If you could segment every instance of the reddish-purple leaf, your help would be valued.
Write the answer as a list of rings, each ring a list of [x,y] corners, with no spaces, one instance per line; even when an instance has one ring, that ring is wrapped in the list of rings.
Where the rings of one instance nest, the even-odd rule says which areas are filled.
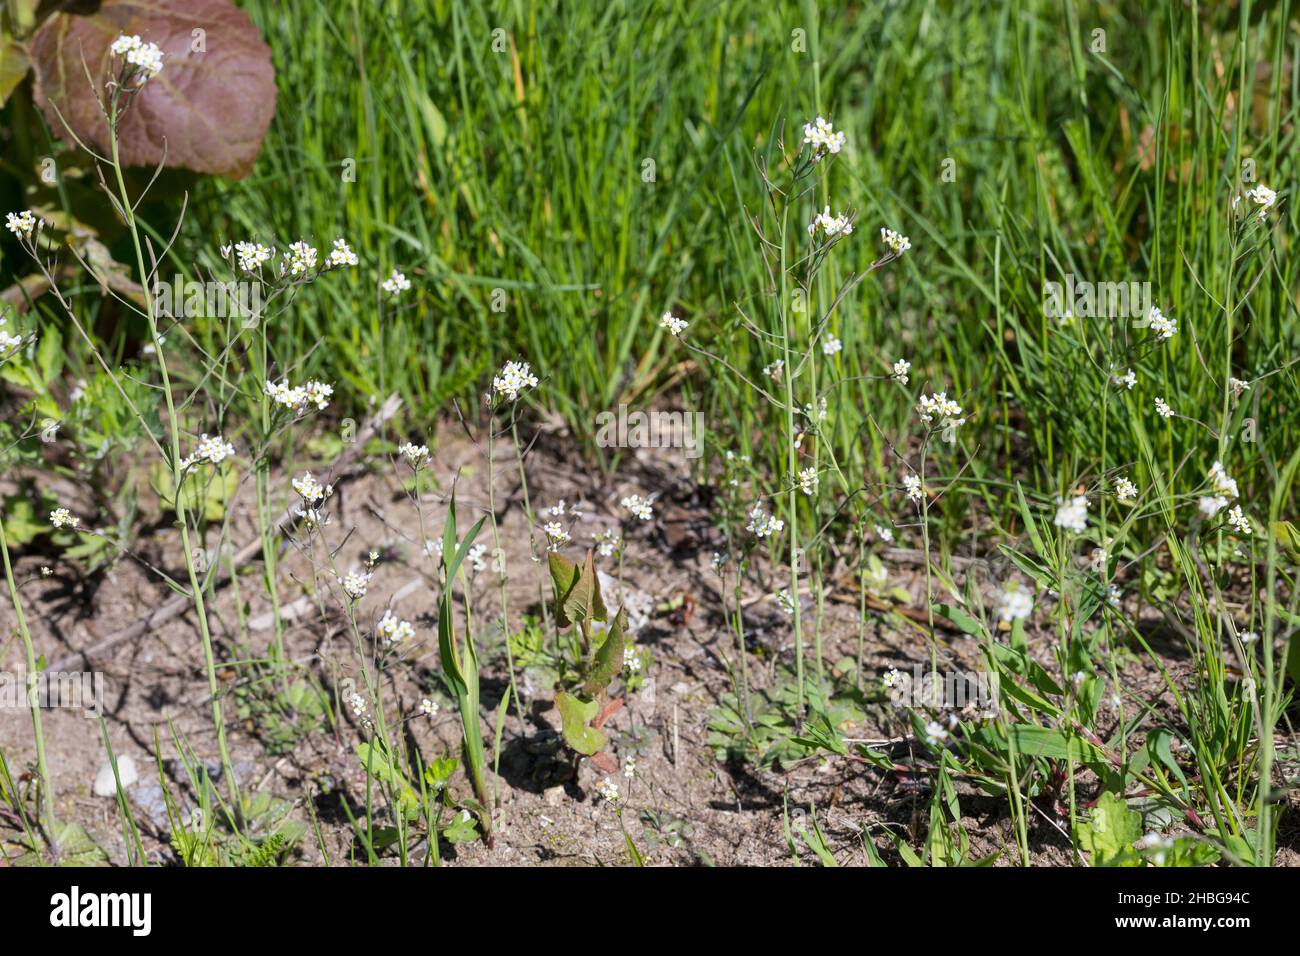
[[[74,142],[64,123],[82,140],[107,153],[108,127],[100,108],[105,79],[117,71],[108,47],[119,34],[138,34],[144,41],[156,43],[164,52],[164,69],[137,93],[120,127],[120,157],[125,164],[153,166],[166,159],[166,165],[237,178],[245,177],[252,169],[275,110],[276,86],[270,51],[245,13],[223,0],[106,0],[95,15],[79,16],[61,12],[49,18],[34,35],[31,44],[36,99],[52,128],[66,141]]]

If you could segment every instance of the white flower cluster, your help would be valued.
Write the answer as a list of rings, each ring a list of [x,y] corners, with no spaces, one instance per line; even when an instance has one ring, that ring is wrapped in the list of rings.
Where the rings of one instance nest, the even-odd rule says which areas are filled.
[[[1261,221],[1266,220],[1268,209],[1275,205],[1277,200],[1277,192],[1263,184],[1259,184],[1251,189],[1246,191],[1245,196],[1256,205],[1259,211],[1259,217]],[[1238,205],[1239,198],[1234,201],[1234,206]]]
[[[764,375],[778,382],[780,381],[784,363],[783,359],[778,359],[773,362],[765,366],[763,370]]]
[[[141,83],[155,76],[163,69],[163,53],[157,45],[151,42],[146,43],[137,35],[119,35],[110,46],[110,51],[114,56],[123,57],[129,65],[141,71]]]
[[[591,536],[597,553],[603,557],[612,557],[622,545],[622,539],[614,528],[608,528],[599,535],[592,531]]]
[[[673,336],[679,336],[688,327],[689,323],[682,319],[674,316],[670,311],[666,311],[661,317],[659,327],[667,331]]]
[[[1221,461],[1215,460],[1208,473],[1208,478],[1215,492],[1233,499],[1239,497],[1239,488],[1237,482],[1228,475]]]
[[[419,707],[421,712],[424,716],[432,717],[437,715],[439,708],[437,703],[428,698],[423,698]]]
[[[10,333],[2,328],[0,328],[0,358],[6,357],[12,351],[18,348],[22,345],[24,340],[22,336]],[[4,326],[7,320],[2,316],[0,316],[0,326]]]
[[[632,673],[636,673],[640,671],[642,666],[642,661],[640,653],[634,647],[625,647],[623,654],[623,665],[625,669]]]
[[[911,501],[919,503],[924,497],[921,480],[919,476],[909,474],[904,476],[903,481],[907,496]]]
[[[1137,493],[1137,489],[1134,483],[1128,477],[1121,477],[1115,480],[1115,490],[1118,500],[1122,502],[1130,500],[1136,497]]]
[[[280,270],[282,275],[287,271],[292,276],[302,275],[317,267],[318,260],[318,250],[304,241],[298,241],[291,244],[288,251],[284,254]]]
[[[1161,340],[1170,340],[1177,331],[1177,322],[1171,317],[1165,316],[1159,308],[1153,305],[1148,314],[1148,324]]]
[[[323,486],[315,479],[310,471],[306,471],[301,478],[294,478],[291,483],[293,489],[303,500],[308,506],[313,506],[324,500],[332,491],[331,487]]]
[[[58,508],[50,512],[49,520],[54,528],[59,529],[66,527],[76,529],[79,524],[79,518],[71,514],[69,510],[65,508]]]
[[[802,470],[798,473],[797,482],[799,488],[805,495],[810,497],[814,495],[818,489],[819,479],[819,475],[814,467],[809,467]]]
[[[382,287],[383,291],[394,297],[399,296],[402,292],[407,291],[411,288],[411,284],[404,274],[394,268],[389,278],[385,279],[382,283]]]
[[[1113,379],[1116,386],[1124,386],[1127,390],[1131,390],[1135,386],[1138,378],[1131,368],[1128,368],[1123,376],[1118,376]]]
[[[430,452],[426,445],[417,445],[408,441],[398,447],[397,451],[407,462],[413,468],[418,468],[430,458]]]
[[[853,230],[852,222],[848,215],[831,216],[829,205],[826,205],[822,213],[815,216],[808,226],[808,233],[810,237],[815,237],[817,230],[821,230],[826,241],[841,236],[849,236]]]
[[[290,386],[287,380],[277,383],[268,380],[265,384],[265,390],[274,403],[290,409],[297,415],[305,414],[313,404],[319,410],[325,410],[333,393],[333,386],[314,380],[305,382],[300,386]]]
[[[20,213],[6,212],[6,228],[21,240],[30,240],[37,225],[37,220],[31,210],[25,210]]]
[[[370,573],[362,571],[352,571],[337,580],[347,597],[354,602],[360,600],[366,595],[370,579]]]
[[[386,609],[383,616],[376,626],[376,631],[383,640],[386,646],[392,647],[415,637],[414,626],[408,621],[397,618],[390,609]]]
[[[619,786],[606,777],[598,787],[598,790],[601,795],[608,803],[617,805],[621,799]]]
[[[334,239],[333,246],[326,259],[326,269],[357,265],[359,260],[355,253],[343,238]]]
[[[908,384],[911,367],[910,361],[904,359],[900,359],[892,364],[891,378],[904,385]]]
[[[945,426],[950,427],[964,424],[965,419],[960,417],[963,413],[962,407],[957,403],[946,396],[946,392],[941,391],[929,396],[922,394],[919,399],[917,410],[922,422],[928,426],[936,418],[940,419]]]
[[[817,116],[814,121],[804,124],[804,144],[812,145],[814,160],[819,159],[827,153],[836,154],[842,149],[846,141],[846,134],[841,131],[835,131],[832,124],[823,117]]]
[[[761,502],[752,508],[747,525],[747,530],[758,538],[763,538],[780,533],[784,527],[784,521],[772,515],[766,514]]]
[[[1086,529],[1089,503],[1084,495],[1076,495],[1068,500],[1058,499],[1058,507],[1054,520],[1054,525],[1076,533],[1081,533]]]
[[[572,538],[571,534],[566,530],[562,526],[559,522],[552,521],[544,525],[543,529],[548,541],[548,550],[553,551],[557,551],[563,546],[571,542]]]
[[[1249,519],[1244,514],[1240,505],[1235,505],[1229,510],[1228,517],[1228,521],[1238,533],[1249,536],[1253,533],[1253,528]]]
[[[1157,397],[1154,401],[1155,408],[1159,416],[1168,420],[1175,414],[1172,408],[1164,398]]]
[[[636,518],[642,521],[650,521],[653,516],[653,509],[651,501],[643,498],[639,495],[633,494],[622,499],[620,503],[622,507],[626,509]]]
[[[1001,593],[999,600],[998,612],[1000,620],[1010,622],[1016,620],[1028,618],[1032,612],[1034,604],[1033,595],[1026,589],[1014,586],[1007,586]]]
[[[221,247],[222,255],[228,258],[233,251],[239,269],[247,273],[257,273],[262,266],[273,258],[275,252],[274,248],[259,243],[246,241],[238,241],[232,246],[228,245]]]
[[[911,248],[910,239],[891,229],[883,227],[881,229],[881,240],[894,256],[900,256]]]
[[[508,401],[512,402],[516,401],[521,393],[529,388],[535,388],[538,384],[538,378],[531,372],[530,363],[509,361],[505,364],[498,375],[494,377],[492,384],[493,389],[498,397],[503,397]]]
[[[220,436],[208,436],[205,432],[201,437],[195,452],[180,463],[182,468],[189,468],[201,461],[215,466],[236,453],[232,444],[226,441]]]
[[[822,350],[824,355],[829,356],[834,356],[842,351],[842,341],[832,334],[828,334],[822,344]]]

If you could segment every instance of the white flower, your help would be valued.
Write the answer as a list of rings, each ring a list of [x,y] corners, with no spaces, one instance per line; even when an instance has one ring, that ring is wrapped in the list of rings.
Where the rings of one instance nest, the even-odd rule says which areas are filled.
[[[616,552],[622,543],[619,535],[614,529],[610,528],[598,535],[593,532],[590,536],[595,544],[595,548],[598,554],[603,557],[610,557]]]
[[[914,502],[920,502],[924,496],[921,480],[918,476],[909,474],[904,476],[903,481],[906,492],[908,498]]]
[[[295,506],[293,513],[300,518],[309,531],[317,530],[329,523],[329,517],[318,509],[310,507],[304,508],[300,506]]]
[[[389,278],[385,279],[382,283],[382,289],[390,295],[395,297],[411,288],[411,284],[404,274],[396,269],[393,269]]]
[[[999,599],[998,613],[1000,620],[1009,622],[1029,617],[1034,607],[1033,595],[1027,590],[1019,587],[1008,586],[1002,592]]]
[[[776,596],[777,604],[784,615],[791,616],[794,614],[795,604],[790,592],[788,589],[782,589]]]
[[[819,475],[814,467],[809,467],[800,471],[798,475],[798,487],[805,495],[811,497],[816,493],[819,481]]]
[[[259,243],[241,241],[234,244],[234,249],[238,267],[246,273],[256,273],[262,265],[269,261],[275,253],[273,249]],[[224,247],[223,251],[227,256],[229,253],[229,247]]]
[[[804,144],[812,145],[814,161],[818,160],[827,153],[837,154],[844,145],[846,140],[845,134],[841,131],[835,131],[831,123],[819,115],[815,120],[804,125]]]
[[[38,222],[31,210],[25,210],[20,213],[6,212],[6,227],[18,238],[22,240],[30,240]]]
[[[803,414],[811,421],[823,421],[827,418],[828,412],[828,402],[826,397],[821,397],[815,410],[812,404],[805,404],[803,408]]]
[[[610,804],[617,804],[620,800],[620,795],[619,786],[606,777],[603,782],[598,786],[598,790],[602,797]]]
[[[564,545],[571,541],[571,535],[561,526],[559,522],[550,522],[544,525],[543,530],[548,540],[548,549],[552,551],[557,551]]]
[[[1079,495],[1073,497],[1068,501],[1058,498],[1058,509],[1054,519],[1055,525],[1076,533],[1081,533],[1086,529],[1088,508],[1088,502],[1086,496]]]
[[[318,250],[304,241],[297,241],[290,245],[289,250],[284,255],[281,267],[281,274],[286,271],[295,276],[304,274],[317,266],[318,259]]]
[[[1137,377],[1131,368],[1128,368],[1123,376],[1119,376],[1114,379],[1114,383],[1118,386],[1121,385],[1130,390],[1136,385]]]
[[[521,393],[527,389],[536,387],[538,383],[537,377],[531,373],[530,363],[509,361],[505,364],[498,375],[493,378],[492,386],[498,398],[502,397],[511,402],[516,401]]]
[[[471,547],[467,553],[466,558],[469,562],[472,570],[476,572],[481,572],[486,570],[487,566],[484,556],[486,553],[486,545],[482,544],[476,544]]]
[[[347,702],[356,717],[363,720],[367,719],[367,707],[365,699],[358,693],[353,692],[347,699]]]
[[[901,359],[893,363],[891,377],[904,385],[908,384],[911,365],[909,360]]]
[[[894,535],[891,529],[881,525],[875,524],[874,529],[878,537],[885,543],[892,543],[894,540]]]
[[[220,464],[225,458],[235,455],[235,450],[232,444],[223,440],[222,436],[214,436],[210,437],[206,433],[202,434],[195,453],[181,461],[181,468],[188,468],[200,462],[205,462],[215,465]]]
[[[1210,496],[1202,496],[1198,499],[1199,509],[1202,515],[1207,519],[1213,517],[1229,504],[1228,499],[1220,495],[1214,495]]]
[[[952,427],[964,424],[965,419],[960,417],[963,413],[962,407],[954,401],[947,398],[946,393],[941,391],[929,396],[922,394],[919,399],[917,410],[922,422],[929,426],[937,416],[946,427]]]
[[[418,468],[429,459],[429,448],[425,445],[417,445],[408,441],[398,447],[398,453],[409,463],[412,468]]]
[[[359,601],[367,592],[370,577],[369,573],[353,571],[338,579],[340,585],[347,596],[353,601]]]
[[[763,370],[764,375],[776,381],[780,381],[782,371],[784,367],[784,361],[779,359],[765,366]]]
[[[911,247],[910,239],[891,229],[882,227],[881,230],[881,239],[894,256],[900,256]]]
[[[1154,401],[1155,407],[1158,414],[1163,418],[1168,419],[1172,417],[1174,413],[1170,405],[1162,398],[1157,397]]]
[[[673,336],[678,336],[687,328],[689,323],[684,320],[674,316],[670,311],[663,313],[658,327],[666,330]]]
[[[632,647],[625,647],[623,654],[623,664],[624,668],[633,673],[640,671],[642,664],[641,654]]]
[[[311,472],[306,471],[302,477],[293,479],[291,483],[293,490],[301,496],[306,504],[312,505],[325,499],[329,494],[331,489],[325,487],[315,480]]]
[[[404,641],[412,639],[415,635],[414,627],[409,621],[398,619],[393,613],[391,609],[386,609],[383,616],[377,625],[376,630],[387,646],[391,647]],[[364,595],[364,588],[361,594]]]
[[[1150,309],[1148,315],[1148,321],[1151,328],[1161,340],[1169,340],[1177,331],[1176,320],[1165,316],[1159,308],[1153,305]]]
[[[835,217],[831,215],[828,204],[822,213],[815,216],[808,226],[808,233],[810,237],[815,236],[817,229],[821,228],[825,239],[829,240],[839,236],[849,236],[853,230],[851,219],[846,213]]]
[[[651,502],[635,494],[623,498],[620,503],[622,507],[628,509],[632,515],[642,521],[648,521],[652,519],[653,511]]]
[[[1259,634],[1254,631],[1246,631],[1248,632],[1243,632],[1238,636],[1241,642],[1246,645],[1252,644],[1259,640]]]
[[[1228,521],[1237,532],[1246,535],[1251,535],[1253,531],[1252,525],[1249,519],[1244,514],[1239,504],[1233,506],[1228,513]]]
[[[19,335],[13,335],[0,328],[0,358],[6,355],[10,352],[20,347],[24,341],[23,337]],[[4,324],[5,320],[0,317],[0,325]]]
[[[315,405],[318,410],[325,410],[333,393],[333,386],[328,384],[312,380],[305,383],[302,388],[306,403]]]
[[[939,747],[948,736],[948,733],[938,721],[930,720],[926,726],[924,732],[926,742],[932,747]]]
[[[780,533],[784,527],[783,520],[766,514],[760,502],[754,506],[750,513],[747,530],[760,539]]]
[[[1216,493],[1231,499],[1239,498],[1239,490],[1237,482],[1227,474],[1221,462],[1216,460],[1212,465],[1208,475],[1211,485]]]
[[[825,355],[832,356],[839,353],[842,349],[842,341],[833,335],[828,335],[822,344],[822,350]]]
[[[1250,389],[1250,382],[1230,377],[1229,380],[1229,386],[1235,398],[1240,398],[1244,391]]]
[[[334,240],[333,247],[327,256],[326,263],[326,268],[337,268],[347,266],[357,266],[358,258],[345,240],[340,238]]]
[[[1120,603],[1120,598],[1122,593],[1120,588],[1113,583],[1108,585],[1107,592],[1107,603],[1114,608],[1118,608]]]
[[[635,777],[636,769],[636,759],[630,756],[626,761],[623,773],[623,776],[627,779],[632,779]]]
[[[144,43],[138,35],[119,35],[110,46],[110,51],[114,56],[123,57],[128,64],[142,71],[141,82],[158,74],[163,66],[162,60],[163,54],[160,48],[152,42]]]
[[[1115,482],[1115,490],[1118,500],[1123,501],[1127,501],[1137,496],[1137,489],[1133,482],[1127,477],[1120,477]]]
[[[79,518],[71,514],[69,510],[65,508],[58,508],[50,512],[49,519],[54,528],[59,529],[66,527],[76,529],[79,525]]]
[[[439,711],[439,704],[428,698],[421,699],[420,710],[422,715],[430,717],[436,716]]]
[[[881,679],[882,683],[885,688],[891,688],[897,685],[900,681],[902,676],[896,668],[892,668],[884,674]]]
[[[1267,210],[1276,203],[1277,195],[1275,191],[1263,184],[1259,184],[1246,192],[1246,196],[1259,207],[1259,220],[1265,220],[1267,216]]]

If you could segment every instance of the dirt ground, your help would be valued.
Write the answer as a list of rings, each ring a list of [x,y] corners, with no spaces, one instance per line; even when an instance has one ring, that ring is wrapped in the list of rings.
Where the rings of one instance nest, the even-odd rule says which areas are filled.
[[[722,540],[710,521],[707,495],[688,481],[682,463],[653,450],[629,454],[613,479],[551,453],[542,442],[526,459],[532,507],[582,502],[585,517],[573,527],[572,555],[603,529],[618,526],[621,496],[659,489],[655,522],[629,529],[621,594],[606,594],[608,604],[631,604],[637,644],[654,655],[645,683],[608,725],[620,764],[635,756],[636,779],[615,778],[624,790],[623,823],[651,864],[787,865],[791,860],[784,813],[814,806],[830,847],[841,865],[865,864],[864,838],[896,863],[884,827],[920,845],[928,821],[926,775],[883,771],[841,758],[813,759],[776,772],[720,761],[709,743],[709,712],[733,688],[727,662],[735,660],[735,636],[721,613],[720,583],[709,562]],[[552,692],[527,672],[518,675],[526,720],[509,708],[495,783],[500,804],[494,843],[459,843],[446,854],[457,865],[610,865],[629,861],[620,821],[595,788],[605,775],[584,759],[574,774],[562,746]],[[457,753],[459,716],[437,682],[435,558],[423,555],[415,513],[396,467],[380,462],[336,484],[328,535],[341,569],[361,565],[370,549],[382,555],[360,615],[376,621],[387,606],[416,623],[418,636],[401,664],[385,671],[385,698],[413,716],[423,696],[441,702],[440,713],[405,724],[426,759]],[[172,727],[200,759],[216,758],[198,633],[189,613],[111,650],[92,664],[106,679],[105,719],[115,753],[134,758],[142,779],[127,790],[151,860],[175,863],[155,760],[157,739],[169,788],[185,807],[193,800],[172,739]],[[358,852],[339,794],[355,808],[364,804],[367,783],[354,747],[364,735],[344,707],[336,732],[320,727],[297,737],[286,752],[268,746],[255,721],[229,717],[230,740],[241,787],[289,801],[294,819],[319,822],[319,840],[311,828],[290,860],[299,865],[343,862]],[[124,559],[101,575],[83,579],[71,565],[34,552],[17,557],[27,613],[37,650],[52,661],[93,644],[146,615],[170,596],[169,590],[136,561]],[[128,860],[114,799],[94,796],[91,785],[106,760],[100,725],[70,710],[43,712],[58,815],[80,822],[118,865]],[[285,634],[289,654],[329,689],[356,672],[354,645],[337,604],[315,602],[308,556],[290,545],[283,556],[281,602],[295,615]],[[454,476],[462,531],[488,508],[484,451],[449,426],[434,451],[432,470],[440,485],[420,506],[430,537],[438,536]],[[509,600],[512,625],[540,610],[518,477],[508,444],[499,445],[496,493],[503,547],[512,573]],[[770,687],[794,652],[789,621],[766,588],[750,583],[743,602],[754,687]],[[494,574],[477,573],[472,589],[482,671],[484,732],[491,761],[493,722],[508,682]],[[211,615],[217,636],[234,642],[240,612],[250,621],[254,656],[264,654],[273,636],[256,565],[216,593]],[[930,660],[922,632],[894,616],[869,611],[863,649],[864,676]],[[858,593],[835,576],[823,603],[823,656],[828,665],[859,653]],[[1014,835],[1001,803],[971,791],[961,792],[973,857],[1002,852],[999,864],[1013,863]],[[905,756],[916,749],[901,716],[882,703],[844,733]],[[1070,865],[1068,826],[1046,802],[1032,813],[1030,835],[1036,864]],[[35,763],[29,716],[23,708],[0,709],[0,746],[16,776]],[[913,543],[902,537],[882,553],[892,577],[923,608],[924,581]],[[1126,656],[1125,685],[1176,717],[1157,670],[1140,653]],[[139,541],[139,554],[176,574],[175,532],[164,526]],[[979,647],[961,634],[943,634],[940,662],[975,669]],[[231,536],[237,547],[257,537],[252,517],[235,506]],[[0,647],[0,671],[22,672],[22,644],[8,637]],[[1188,662],[1176,641],[1156,644],[1172,674],[1187,674]],[[225,665],[221,673],[228,714],[236,711],[240,671]],[[1282,864],[1297,863],[1295,831],[1284,821]],[[1033,634],[1030,649],[1046,661],[1052,636]],[[797,836],[795,852],[806,865],[817,860]],[[452,792],[469,794],[469,783],[458,772]],[[12,632],[12,609],[0,608],[6,636]],[[981,574],[978,560],[955,571]],[[54,567],[53,577],[38,578],[43,564]]]

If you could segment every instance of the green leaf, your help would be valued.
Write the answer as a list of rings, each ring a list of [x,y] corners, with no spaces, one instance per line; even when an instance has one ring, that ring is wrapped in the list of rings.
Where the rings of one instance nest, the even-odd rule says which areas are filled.
[[[3,106],[9,97],[26,76],[31,66],[25,51],[18,42],[0,37],[0,106]]]
[[[1140,814],[1129,809],[1124,801],[1108,791],[1103,793],[1089,819],[1076,827],[1076,838],[1080,846],[1089,853],[1093,866],[1140,866],[1142,861],[1141,857],[1133,848],[1134,843],[1142,836],[1142,819]]]
[[[599,704],[596,700],[587,701],[566,692],[556,694],[555,703],[561,715],[563,736],[567,744],[577,752],[589,756],[598,752],[605,746],[607,739],[606,734],[588,725],[599,713]]]
[[[589,550],[584,564],[580,567],[552,552],[549,557],[553,585],[556,595],[555,612],[558,626],[564,627],[574,623],[608,620],[608,613],[600,592],[598,576],[594,566],[594,553]]]
[[[983,636],[985,631],[982,623],[956,606],[945,604],[936,604],[931,607],[935,614],[949,621],[965,634],[976,636]]]
[[[623,667],[624,650],[626,646],[625,632],[627,624],[627,617],[625,609],[620,609],[604,640],[596,652],[582,688],[583,695],[594,696],[606,688]]]

